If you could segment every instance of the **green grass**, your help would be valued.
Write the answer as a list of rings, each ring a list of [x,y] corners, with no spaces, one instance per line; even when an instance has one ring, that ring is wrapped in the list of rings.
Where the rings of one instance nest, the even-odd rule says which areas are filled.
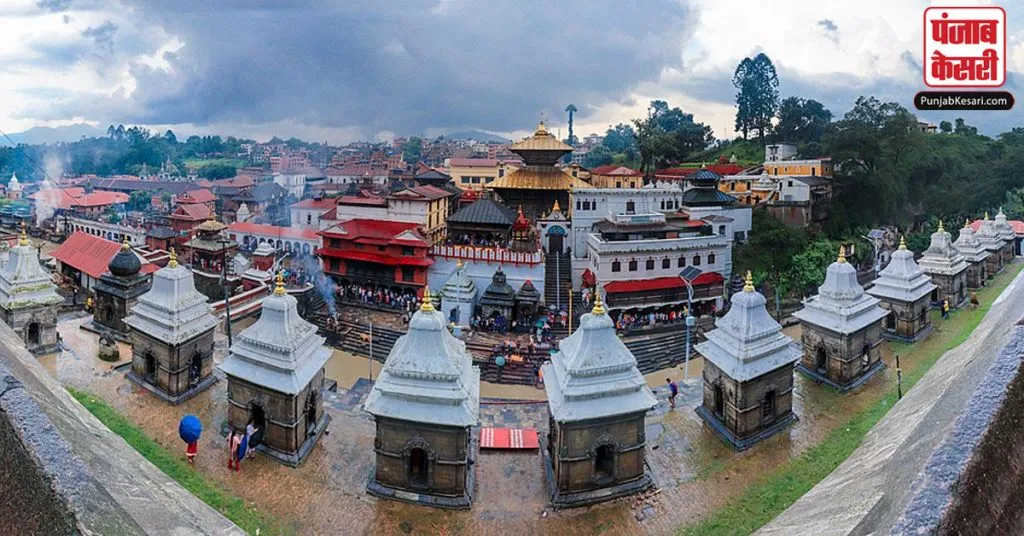
[[[245,160],[234,158],[213,158],[209,159],[191,158],[184,161],[185,165],[191,167],[201,167],[210,164],[217,164],[230,165],[237,168],[244,167],[246,164]]]
[[[249,534],[275,534],[282,533],[279,523],[273,517],[254,508],[247,507],[244,500],[232,494],[217,484],[202,476],[176,453],[160,445],[132,423],[123,415],[93,394],[68,387],[68,392],[113,432],[121,437],[145,458],[191,493],[208,505],[229,519]]]
[[[861,411],[829,433],[822,441],[778,470],[752,485],[739,497],[700,523],[680,530],[681,534],[687,536],[722,535],[744,535],[752,533],[781,513],[841,464],[860,444],[866,434],[897,402],[897,391],[894,384],[876,403]],[[954,313],[951,319],[942,323],[943,332],[930,335],[938,344],[928,344],[929,339],[916,344],[892,344],[892,353],[914,358],[911,365],[906,365],[907,359],[901,360],[904,393],[909,391],[943,354],[965,342],[988,311],[993,301],[1021,269],[1021,265],[1013,265],[999,277],[999,281],[978,292],[980,307],[974,310],[967,309]]]

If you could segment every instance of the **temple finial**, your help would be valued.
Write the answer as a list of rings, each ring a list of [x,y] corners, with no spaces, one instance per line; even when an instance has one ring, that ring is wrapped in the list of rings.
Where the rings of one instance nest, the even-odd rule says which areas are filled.
[[[838,263],[846,263],[845,249],[843,245],[839,245],[839,252],[837,260]]]
[[[938,225],[938,232],[945,232],[943,222],[940,218]]]
[[[984,214],[984,219],[985,221],[989,221],[989,213],[986,211]]]
[[[592,314],[597,315],[601,315],[605,314],[606,310],[605,310],[601,296],[600,288],[595,284],[594,296],[595,295],[594,301],[594,305],[592,309]]]
[[[29,245],[29,240],[28,240],[26,228],[27,228],[26,222],[23,220],[21,224],[21,233],[18,242],[18,246],[25,246]]]
[[[282,296],[286,294],[283,272],[278,272],[276,279],[276,285],[274,293],[277,296]]]
[[[123,239],[122,245],[121,247],[122,251],[129,251],[131,248],[131,244],[130,246],[128,235],[126,234]]]
[[[748,270],[745,277],[745,283],[743,289],[744,292],[754,292],[755,288],[753,284],[752,272]]]
[[[420,311],[427,312],[434,312],[435,310],[432,300],[430,291],[429,286],[425,286],[423,294],[422,302],[420,307]]]
[[[177,256],[174,248],[172,247],[169,252],[170,258],[168,263],[168,267],[173,268],[178,268]]]
[[[901,235],[899,246],[899,250],[907,250],[906,242],[905,241],[905,237]]]
[[[965,221],[964,228],[969,228],[970,226],[970,220],[969,218],[965,218]]]

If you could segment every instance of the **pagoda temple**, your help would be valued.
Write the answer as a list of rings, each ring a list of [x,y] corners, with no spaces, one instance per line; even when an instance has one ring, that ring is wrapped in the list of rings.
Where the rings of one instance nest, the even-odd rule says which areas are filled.
[[[976,233],[977,238],[982,246],[989,254],[986,267],[988,277],[991,278],[1003,270],[1005,264],[1003,258],[1002,250],[1005,245],[994,226],[994,222],[990,221],[987,211]]]
[[[124,323],[124,319],[136,305],[138,298],[150,290],[151,276],[141,273],[141,261],[130,245],[126,236],[121,248],[109,261],[108,271],[103,274],[93,288],[96,300],[93,310],[93,320],[90,327],[95,331],[103,335],[108,335],[120,341],[129,342],[129,326]]]
[[[695,411],[734,449],[743,450],[789,426],[797,419],[792,409],[793,393],[793,364],[800,358],[801,352],[781,330],[781,326],[767,314],[765,297],[755,290],[749,271],[742,291],[733,295],[728,313],[716,321],[715,328],[707,333],[707,340],[696,345],[696,349],[705,359],[703,374],[703,403]]]
[[[506,276],[499,265],[498,270],[493,274],[491,283],[484,292],[479,301],[484,318],[493,318],[500,317],[505,319],[506,325],[510,324],[515,303],[515,291],[512,286],[508,284]]]
[[[231,271],[230,259],[234,257],[238,248],[237,242],[224,234],[227,225],[215,220],[212,214],[209,219],[195,227],[195,235],[183,244],[183,254],[193,271],[197,289],[213,301],[225,300],[225,288],[228,296],[233,294],[235,288],[242,283],[240,277]]]
[[[587,183],[559,169],[555,165],[562,157],[572,151],[572,147],[560,141],[546,129],[542,120],[533,135],[510,146],[509,150],[523,158],[527,165],[495,180],[486,186],[496,193],[507,206],[522,206],[526,217],[534,220],[557,201],[568,208],[570,201],[570,193],[573,188],[589,187]]]
[[[477,300],[477,289],[475,284],[464,268],[461,258],[457,263],[455,271],[445,284],[441,294],[443,307],[447,314],[448,322],[461,326],[466,326],[473,315]]]
[[[687,182],[691,187],[683,192],[680,204],[685,207],[718,206],[725,206],[732,205],[738,202],[736,198],[720,190],[719,186],[722,176],[702,166],[702,168],[692,174],[687,178]]]
[[[527,279],[516,293],[515,298],[515,319],[521,324],[525,323],[532,324],[535,318],[541,298],[539,292],[534,285],[531,280]]]
[[[982,245],[970,225],[971,220],[967,219],[956,241],[952,245],[964,258],[968,265],[966,276],[966,284],[968,289],[978,289],[984,285],[988,277],[987,260],[990,254]]]
[[[1001,207],[994,219],[993,226],[998,237],[1004,241],[1004,246],[1001,251],[1002,260],[1004,264],[1011,263],[1015,255],[1017,234],[1009,223],[1006,216]]]
[[[213,374],[214,331],[218,323],[206,296],[196,291],[191,271],[178,263],[175,251],[171,249],[168,265],[154,273],[151,290],[141,296],[124,323],[131,328],[132,354],[132,367],[127,375],[128,379],[144,387],[171,404],[178,404],[212,385],[217,380]]]
[[[323,393],[324,367],[332,352],[323,345],[325,339],[317,334],[317,327],[299,317],[296,298],[287,293],[284,286],[283,275],[278,273],[274,292],[263,301],[262,311],[258,320],[236,337],[227,358],[217,367],[227,375],[228,407],[228,423],[235,431],[244,432],[251,419],[256,428],[264,431],[263,441],[256,450],[290,466],[297,466],[306,458],[331,419],[323,408]]]
[[[890,263],[879,273],[874,285],[865,292],[880,300],[880,306],[890,312],[884,322],[885,330],[883,335],[895,339],[911,342],[921,339],[929,333],[932,327],[928,314],[931,302],[931,294],[937,287],[915,262],[913,252],[907,248],[905,241],[901,236],[899,247],[891,256]]]
[[[408,332],[396,341],[378,378],[364,404],[364,408],[376,421],[375,466],[367,488],[368,492],[376,496],[448,508],[469,508],[473,499],[475,446],[472,429],[479,424],[479,369],[473,365],[464,343],[455,338],[447,329],[445,316],[432,306],[429,289],[425,289],[422,305],[410,320]]]
[[[796,369],[811,378],[843,391],[855,388],[885,367],[881,359],[882,320],[888,313],[879,306],[879,300],[866,294],[857,279],[856,269],[847,261],[841,246],[838,259],[827,268],[825,281],[818,289],[818,294],[803,301],[805,307],[792,315],[800,321],[803,355]]]
[[[963,257],[956,248],[952,246],[951,234],[945,230],[940,220],[937,231],[931,235],[931,242],[929,248],[924,251],[919,263],[921,270],[926,274],[930,276],[932,281],[937,287],[932,293],[931,297],[933,305],[942,307],[944,301],[948,301],[950,308],[957,308],[966,303],[967,299],[966,287],[967,265]]]
[[[643,491],[653,486],[645,464],[646,443],[645,414],[658,403],[638,369],[635,357],[618,337],[611,317],[606,312],[598,292],[592,312],[582,315],[578,329],[560,342],[559,351],[543,368],[549,412],[549,431],[544,452],[549,490],[555,507],[583,506]]]
[[[19,335],[30,352],[37,355],[46,354],[58,350],[59,346],[56,329],[58,306],[65,300],[56,293],[56,287],[53,283],[51,274],[40,265],[38,251],[29,240],[23,222],[21,233],[17,245],[9,249],[7,261],[0,270],[0,311],[3,321]]]

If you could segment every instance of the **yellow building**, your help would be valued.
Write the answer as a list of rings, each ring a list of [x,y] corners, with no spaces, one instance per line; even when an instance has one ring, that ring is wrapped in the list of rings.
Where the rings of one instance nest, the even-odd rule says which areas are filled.
[[[765,172],[772,176],[810,176],[833,177],[833,165],[830,158],[819,158],[821,159],[767,161],[763,164]]]
[[[443,241],[446,234],[446,219],[448,215],[448,211],[450,192],[430,185],[409,188],[396,192],[388,197],[386,218],[391,221],[405,221],[418,223],[423,234],[432,244]]]
[[[449,162],[449,173],[455,185],[461,189],[466,190],[483,191],[484,187],[497,179],[505,176],[518,168],[508,163],[492,158],[451,158]]]
[[[624,166],[610,165],[596,167],[590,171],[590,182],[593,187],[598,188],[628,188],[633,189],[642,187],[644,177],[642,172]]]
[[[740,175],[724,176],[719,183],[719,190],[735,197],[740,203],[752,206],[763,202],[777,200],[779,196],[779,181],[771,179],[767,174],[761,175]]]

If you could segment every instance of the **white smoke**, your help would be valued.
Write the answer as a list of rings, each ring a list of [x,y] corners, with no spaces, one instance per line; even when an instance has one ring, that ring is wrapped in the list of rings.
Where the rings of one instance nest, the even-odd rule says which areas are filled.
[[[53,153],[47,153],[44,159],[43,165],[45,172],[39,191],[43,192],[57,188],[53,181],[60,180],[63,176],[64,168],[62,163],[60,157]],[[52,219],[58,206],[58,196],[51,194],[43,194],[36,196],[35,207],[35,222],[36,226],[40,226],[44,220]]]

